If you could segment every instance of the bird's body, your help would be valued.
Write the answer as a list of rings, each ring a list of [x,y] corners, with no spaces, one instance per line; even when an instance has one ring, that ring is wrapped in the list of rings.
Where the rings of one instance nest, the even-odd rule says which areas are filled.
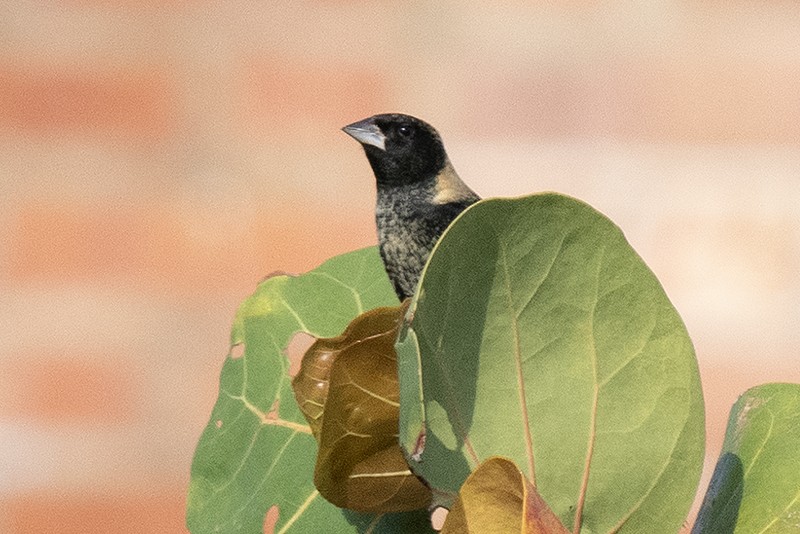
[[[463,210],[481,198],[461,181],[450,163],[439,135],[429,124],[410,116],[398,114],[377,115],[347,126],[343,130],[361,143],[375,174],[377,187],[376,219],[380,253],[387,273],[401,301],[413,294],[430,252],[445,229]]]

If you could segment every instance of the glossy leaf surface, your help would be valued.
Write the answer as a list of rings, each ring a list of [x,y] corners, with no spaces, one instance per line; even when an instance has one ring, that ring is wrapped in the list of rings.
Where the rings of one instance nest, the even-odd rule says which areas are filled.
[[[434,250],[408,315],[409,322],[398,343],[401,399],[400,438],[413,470],[426,479],[443,501],[452,500],[468,475],[490,456],[506,456],[516,463],[565,525],[574,531],[579,520],[582,532],[674,533],[681,527],[693,498],[702,467],[704,444],[704,417],[699,375],[692,345],[681,319],[655,277],[612,222],[585,203],[554,193],[510,199],[489,199],[470,207],[450,226]]]

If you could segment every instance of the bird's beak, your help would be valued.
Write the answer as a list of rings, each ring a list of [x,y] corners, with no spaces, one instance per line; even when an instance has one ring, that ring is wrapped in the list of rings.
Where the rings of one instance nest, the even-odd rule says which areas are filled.
[[[343,127],[342,130],[363,145],[370,145],[376,147],[381,150],[385,150],[385,143],[386,137],[377,125],[370,119],[366,119]]]

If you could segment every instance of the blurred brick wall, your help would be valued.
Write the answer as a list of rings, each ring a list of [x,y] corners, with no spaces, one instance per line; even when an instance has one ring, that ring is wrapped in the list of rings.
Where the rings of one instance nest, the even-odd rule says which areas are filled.
[[[331,255],[374,243],[372,176],[359,148],[338,130],[343,124],[381,111],[403,111],[423,117],[439,127],[460,175],[486,197],[555,189],[587,200],[616,221],[665,285],[695,340],[706,392],[711,462],[718,452],[729,407],[744,388],[765,381],[800,381],[800,210],[800,31],[800,6],[792,2],[517,2],[209,1],[163,2],[17,0],[1,6],[0,33],[0,457],[0,532],[15,533],[183,532],[185,497],[191,454],[216,397],[218,376],[235,307],[267,272],[308,270]]]

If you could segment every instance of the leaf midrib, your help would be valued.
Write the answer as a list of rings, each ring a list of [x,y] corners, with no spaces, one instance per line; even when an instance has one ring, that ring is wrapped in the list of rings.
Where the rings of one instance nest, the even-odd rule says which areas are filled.
[[[501,257],[508,308],[514,340],[514,355],[515,369],[517,376],[517,389],[523,425],[529,476],[531,484],[536,488],[535,473],[535,466],[533,450],[533,441],[531,432],[525,387],[525,383],[522,366],[522,355],[519,332],[518,316],[514,308],[510,276],[508,265],[507,252],[505,244],[501,242],[499,246]]]
[[[589,427],[589,434],[584,469],[576,507],[573,525],[573,534],[579,534],[581,529],[583,508],[585,504],[592,461],[596,439],[596,431],[599,391],[597,342],[595,332],[595,316],[599,296],[600,274],[606,251],[605,247],[600,249],[600,256],[597,262],[597,270],[595,276],[595,294],[589,315],[590,359],[592,370],[592,379],[593,385]]]

